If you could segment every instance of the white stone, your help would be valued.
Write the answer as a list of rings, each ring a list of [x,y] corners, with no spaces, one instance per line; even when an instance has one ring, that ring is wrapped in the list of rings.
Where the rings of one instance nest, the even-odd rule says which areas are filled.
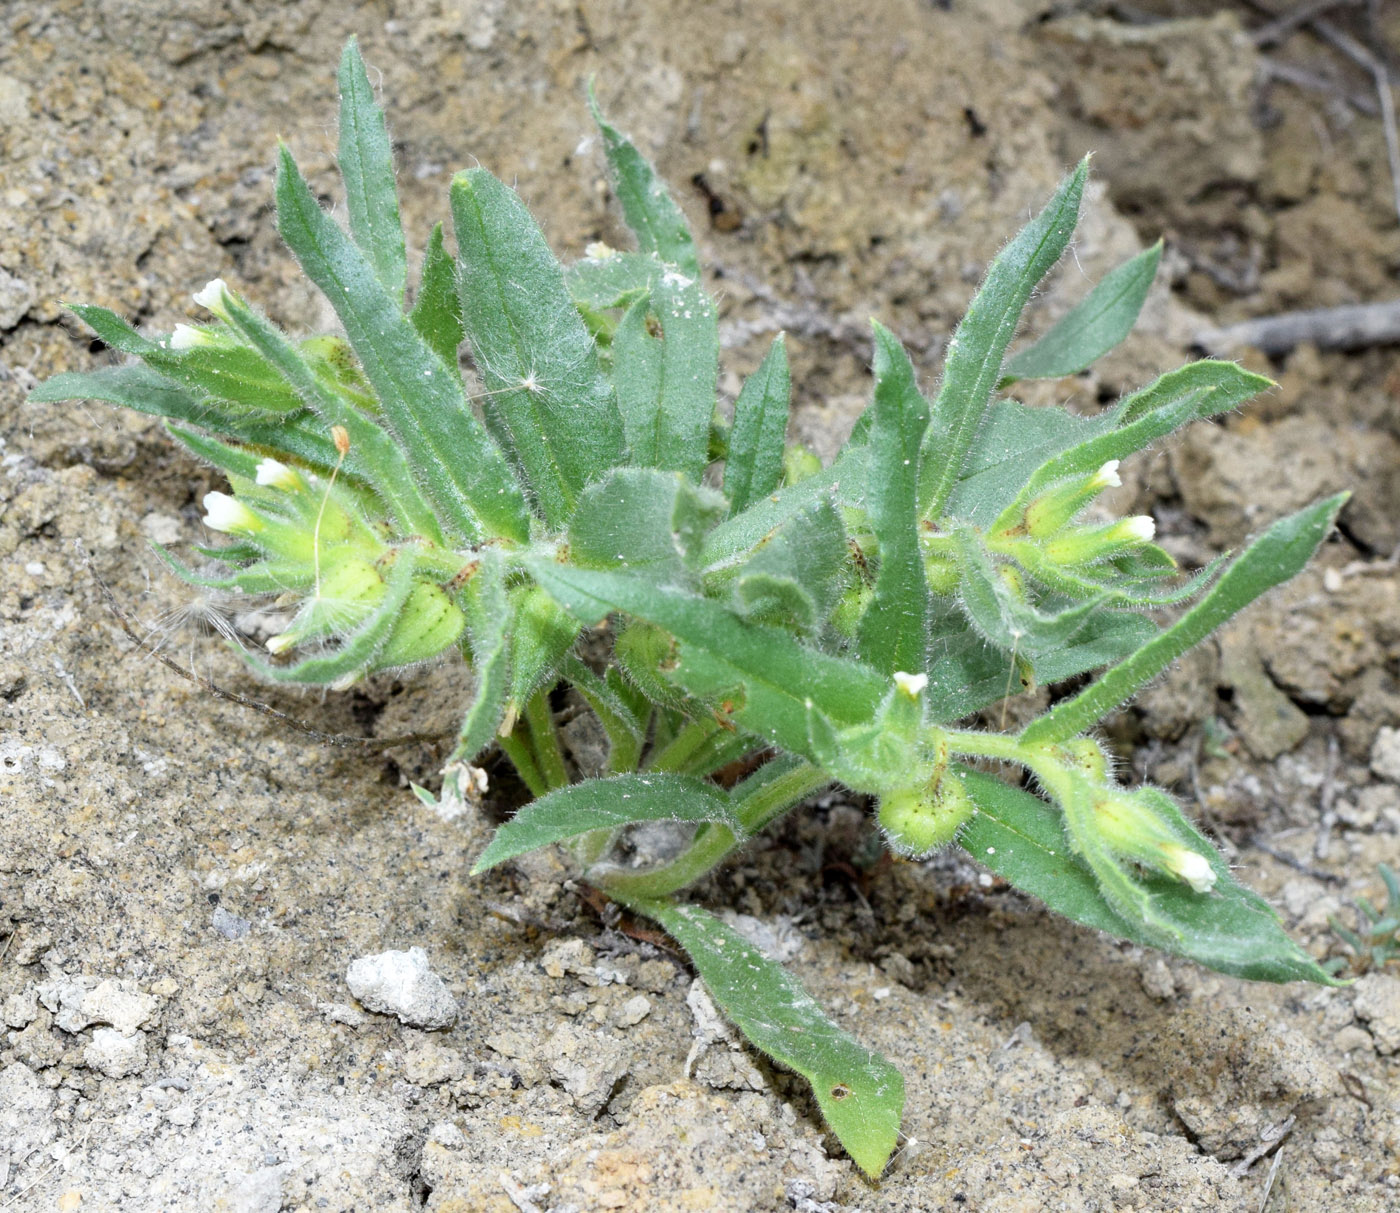
[[[392,950],[354,960],[348,967],[346,979],[351,992],[360,1003],[371,1011],[395,1015],[406,1025],[431,1030],[449,1027],[456,1021],[458,1010],[455,1001],[440,977],[430,969],[426,953],[421,947],[413,947],[406,951]]]
[[[1373,773],[1392,782],[1400,783],[1400,728],[1382,727],[1378,732],[1371,751],[1370,760],[1370,767]]]
[[[99,1028],[94,1031],[92,1040],[84,1050],[84,1058],[87,1065],[110,1078],[121,1078],[135,1073],[146,1067],[147,1051],[145,1037],[139,1032],[128,1036],[113,1028]]]

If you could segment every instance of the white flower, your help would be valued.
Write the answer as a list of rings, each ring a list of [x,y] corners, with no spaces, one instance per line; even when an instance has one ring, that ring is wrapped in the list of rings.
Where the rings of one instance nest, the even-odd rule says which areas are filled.
[[[202,522],[211,529],[230,534],[250,535],[262,529],[264,524],[260,518],[235,498],[227,494],[215,491],[206,494],[202,501],[206,514]]]
[[[224,301],[228,293],[227,285],[222,278],[215,278],[208,283],[198,292],[192,296],[195,303],[221,317],[225,317],[225,308]]]
[[[214,344],[212,338],[203,330],[184,324],[176,324],[169,341],[169,348],[177,350],[184,350]]]
[[[898,671],[893,674],[894,681],[899,690],[914,700],[928,686],[928,676],[924,673],[911,674],[906,672]]]
[[[283,633],[267,639],[266,646],[269,652],[280,655],[293,647],[298,642],[298,637],[291,633]]]
[[[1139,542],[1147,542],[1153,539],[1155,535],[1155,521],[1149,516],[1142,515],[1130,517],[1122,520],[1117,527],[1119,537]]]
[[[1116,459],[1106,462],[1098,471],[1090,482],[1090,488],[1095,491],[1110,487],[1119,487],[1122,483],[1118,473],[1120,461]]]
[[[256,484],[263,487],[273,487],[289,492],[299,491],[302,486],[301,478],[295,471],[273,458],[267,456],[257,465],[255,474]]]
[[[1169,848],[1168,866],[1174,874],[1198,893],[1208,893],[1213,889],[1218,876],[1208,861],[1202,855],[1182,847]]]

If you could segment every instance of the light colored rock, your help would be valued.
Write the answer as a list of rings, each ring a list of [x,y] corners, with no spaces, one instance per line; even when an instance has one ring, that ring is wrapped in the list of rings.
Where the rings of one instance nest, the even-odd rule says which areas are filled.
[[[233,1176],[228,1199],[228,1207],[232,1213],[277,1213],[283,1206],[282,1174],[278,1167],[266,1167],[250,1174]]]
[[[30,284],[0,269],[0,331],[14,328],[29,310],[35,299],[35,292]]]
[[[1354,988],[1354,1006],[1357,1017],[1368,1025],[1377,1052],[1386,1055],[1400,1053],[1400,979],[1385,973],[1370,973],[1359,979]]]
[[[354,960],[348,967],[346,979],[351,992],[364,1007],[375,1012],[394,1015],[405,1025],[430,1030],[448,1028],[457,1020],[458,1007],[441,978],[430,969],[426,952],[419,946],[405,951],[392,950]]]
[[[551,1078],[572,1097],[577,1108],[587,1117],[596,1116],[606,1105],[618,1083],[629,1071],[629,1052],[620,1041],[604,1033],[588,1032],[566,1023],[554,1031],[544,1047],[543,1058],[549,1069]]]
[[[619,1007],[615,1017],[615,1022],[622,1027],[631,1027],[642,1021],[651,1012],[651,1002],[645,995],[636,995],[628,1000]]]
[[[38,986],[38,1000],[55,1015],[55,1025],[64,1031],[75,1034],[95,1024],[109,1025],[128,1036],[152,1021],[159,1008],[159,1000],[138,990],[132,983],[113,979],[97,980],[88,976],[72,978],[60,975]]]
[[[121,1078],[138,1072],[146,1066],[147,1050],[145,1036],[138,1032],[128,1036],[114,1028],[95,1029],[91,1042],[84,1049],[84,1059],[87,1065],[110,1078]]]
[[[13,992],[5,1001],[0,1013],[0,1020],[8,1027],[15,1029],[24,1029],[39,1015],[37,993],[34,989]]]
[[[1400,729],[1388,727],[1381,727],[1378,732],[1370,754],[1370,768],[1377,776],[1400,784]]]
[[[0,1072],[0,1149],[16,1162],[45,1147],[57,1134],[57,1127],[50,1116],[57,1099],[31,1068],[20,1062],[14,1062]]]

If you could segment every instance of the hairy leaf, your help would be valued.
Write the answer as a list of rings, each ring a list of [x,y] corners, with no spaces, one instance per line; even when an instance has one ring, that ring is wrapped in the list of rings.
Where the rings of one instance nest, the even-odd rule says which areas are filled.
[[[781,483],[784,447],[790,409],[790,377],[784,336],[779,334],[759,368],[746,379],[735,404],[734,421],[729,436],[724,472],[724,491],[730,502],[730,516],[742,514],[752,503],[773,493]]]

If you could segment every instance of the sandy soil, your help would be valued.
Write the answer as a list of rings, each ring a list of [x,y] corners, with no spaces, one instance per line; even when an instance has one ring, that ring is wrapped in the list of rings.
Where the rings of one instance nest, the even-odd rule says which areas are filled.
[[[0,11],[0,1019],[0,1210],[537,1210],[1376,1210],[1400,1208],[1400,977],[1373,973],[1348,990],[1248,985],[1069,927],[957,861],[874,864],[865,807],[830,795],[699,892],[765,932],[833,1013],[906,1070],[908,1142],[878,1185],[862,1179],[822,1128],[799,1082],[704,1028],[685,966],[594,918],[548,854],[468,881],[490,817],[440,821],[406,790],[440,761],[434,745],[383,747],[372,739],[450,726],[467,678],[459,667],[323,698],[260,687],[206,624],[215,616],[257,627],[228,603],[196,599],[162,569],[149,544],[201,542],[198,497],[218,483],[147,421],[103,408],[24,404],[35,378],[98,360],[59,300],[98,301],[159,330],[187,317],[190,291],[222,274],[293,327],[326,321],[271,229],[272,142],[287,137],[314,181],[330,192],[335,55],[350,31],[383,75],[410,238],[422,245],[454,169],[475,159],[520,188],[564,256],[599,238],[622,242],[581,96],[593,72],[605,105],[657,160],[693,216],[722,302],[730,391],[780,327],[790,332],[802,437],[830,452],[868,391],[866,318],[877,315],[907,341],[929,374],[985,263],[1073,159],[1096,148],[1098,179],[1078,242],[1031,322],[1043,328],[1114,262],[1165,232],[1169,266],[1132,343],[1085,377],[1035,396],[1092,409],[1179,361],[1202,323],[1393,295],[1400,247],[1380,124],[1364,112],[1369,82],[1304,33],[1262,53],[1209,4],[1138,4],[1132,25],[1115,8],[1017,0],[871,0],[859,8],[788,2],[662,5],[454,0],[168,2],[13,0]],[[1318,566],[1187,660],[1113,726],[1124,761],[1184,796],[1317,956],[1339,948],[1326,919],[1382,892],[1375,864],[1400,861],[1400,372],[1390,349],[1341,356],[1303,347],[1269,368],[1281,387],[1257,407],[1139,461],[1120,494],[1155,514],[1174,551],[1198,560],[1325,491],[1357,490]],[[428,1033],[356,1005],[345,976],[357,956],[421,946],[458,1005],[453,1027]],[[136,651],[104,604],[99,578],[181,666],[362,745],[331,746],[207,692]],[[1333,80],[1324,92],[1281,81],[1289,65]]]

